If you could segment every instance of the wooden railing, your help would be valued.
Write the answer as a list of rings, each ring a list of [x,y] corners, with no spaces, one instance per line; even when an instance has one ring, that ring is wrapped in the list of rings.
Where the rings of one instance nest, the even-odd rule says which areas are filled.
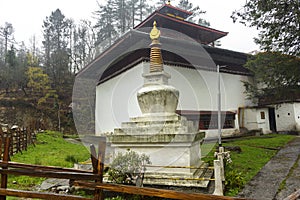
[[[168,190],[143,187],[138,187],[125,185],[102,183],[104,166],[103,164],[106,146],[106,139],[102,138],[99,142],[98,149],[98,154],[94,145],[90,146],[93,170],[91,171],[79,170],[66,168],[46,166],[34,165],[11,162],[9,160],[10,138],[6,136],[4,143],[4,150],[2,158],[0,162],[1,185],[0,192],[0,200],[5,200],[7,196],[12,196],[28,198],[33,198],[62,200],[91,199],[74,195],[50,193],[33,191],[16,190],[7,188],[7,181],[8,175],[14,175],[51,178],[70,179],[72,184],[84,188],[94,189],[94,200],[104,200],[104,194],[103,190],[106,190],[130,194],[173,199],[190,200],[198,199],[201,200],[222,200],[243,199],[241,198],[236,198],[197,193],[190,193]],[[2,148],[2,140],[0,144]]]
[[[5,138],[10,138],[9,153],[10,156],[12,156],[27,149],[28,146],[32,144],[34,145],[34,142],[36,138],[35,132],[33,129],[29,128],[17,128],[13,129],[7,128],[4,132],[3,129],[0,125],[0,133],[1,145],[2,147],[4,146]],[[3,148],[0,149],[2,155],[3,150]]]

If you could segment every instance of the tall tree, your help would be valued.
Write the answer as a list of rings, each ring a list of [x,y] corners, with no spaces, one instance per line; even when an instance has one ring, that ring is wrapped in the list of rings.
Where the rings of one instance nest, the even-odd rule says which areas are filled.
[[[185,10],[189,11],[193,13],[190,17],[188,17],[187,21],[188,21],[204,26],[210,26],[210,23],[206,20],[202,18],[202,15],[206,13],[206,11],[201,10],[199,6],[195,6],[188,0],[180,0],[178,6],[180,8],[184,10]]]
[[[150,5],[145,1],[147,0],[128,0],[130,15],[131,23],[129,23],[129,28],[133,28],[134,27],[140,23],[147,17],[155,10],[155,7]]]
[[[45,63],[46,71],[49,75],[52,81],[52,83],[56,88],[61,87],[66,80],[70,80],[71,76],[69,69],[69,53],[68,44],[69,44],[71,21],[64,16],[58,8],[57,10],[51,13],[50,17],[46,17],[46,20],[44,20],[43,29],[44,40],[43,43],[45,51]]]
[[[80,24],[79,24],[73,28],[72,35],[73,41],[71,58],[75,64],[73,69],[75,73],[76,72],[78,71],[88,64],[95,56],[95,52],[96,34],[95,29],[92,25],[91,21],[85,20],[81,20]]]
[[[128,2],[125,0],[112,0],[112,5],[115,21],[118,34],[121,34],[128,30],[130,28],[129,26],[130,14],[129,12],[130,8]]]
[[[48,17],[44,20],[43,29],[44,40],[43,42],[45,53],[45,60],[44,64],[45,68],[45,72],[49,75],[51,88],[57,94],[57,98],[46,98],[51,102],[47,102],[49,107],[51,104],[52,112],[57,116],[57,127],[59,131],[61,124],[61,114],[67,110],[69,105],[71,101],[71,97],[74,78],[74,74],[71,70],[72,66],[72,63],[70,59],[71,53],[70,44],[72,29],[72,20],[66,18],[58,8]]]
[[[8,51],[9,41],[12,39],[14,30],[12,25],[11,23],[5,22],[5,23],[4,27],[0,27],[0,33],[4,38],[4,55],[6,55]],[[6,63],[6,60],[5,61]]]
[[[267,103],[285,100],[294,100],[300,97],[300,59],[299,57],[283,54],[279,52],[263,52],[265,53],[260,53],[251,58],[246,64],[245,66],[251,70],[254,74],[254,83],[244,82],[244,83],[248,97],[254,101],[254,102],[258,101],[262,103]]]
[[[20,50],[16,50],[14,46],[15,45],[11,45],[7,52],[6,57],[6,63],[2,63],[0,67],[0,88],[5,90],[7,94],[11,92],[12,91],[17,91],[20,89],[26,94],[25,90],[27,82],[25,74],[26,68],[26,49],[24,44],[20,46]]]
[[[259,37],[255,39],[255,42],[260,45],[263,50],[274,51],[280,51],[289,54],[299,56],[300,54],[300,0],[287,0],[283,1],[275,0],[248,0],[242,9],[234,12],[231,16],[234,22],[238,21],[242,23],[251,27],[256,27],[260,32]]]
[[[117,36],[117,32],[114,19],[114,11],[112,5],[112,0],[108,0],[107,4],[105,5],[103,5],[99,4],[99,10],[95,11],[95,13],[97,20],[95,27],[98,31],[97,32],[97,39],[96,44],[98,45],[103,42],[105,41],[109,41],[108,42],[109,47],[112,43],[112,38],[116,37]]]

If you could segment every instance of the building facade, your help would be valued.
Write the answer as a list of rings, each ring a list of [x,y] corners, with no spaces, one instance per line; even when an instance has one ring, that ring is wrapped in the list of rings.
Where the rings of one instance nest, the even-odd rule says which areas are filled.
[[[171,75],[170,84],[179,90],[180,95],[177,113],[186,117],[195,124],[200,131],[205,131],[207,136],[215,136],[217,132],[218,88],[218,80],[217,65],[220,66],[221,114],[222,124],[222,135],[228,135],[238,133],[242,127],[249,130],[260,129],[265,133],[284,129],[299,126],[299,103],[285,104],[280,108],[273,106],[258,107],[246,98],[243,82],[253,82],[253,74],[247,69],[243,67],[247,60],[248,54],[214,47],[213,45],[215,41],[227,35],[228,33],[189,22],[185,20],[191,13],[166,4],[153,13],[139,25],[122,36],[77,75],[77,79],[81,80],[81,87],[75,87],[74,91],[85,91],[85,96],[91,95],[89,99],[78,104],[89,104],[88,113],[94,121],[95,134],[100,135],[113,132],[115,128],[120,127],[121,123],[141,114],[136,97],[136,93],[143,85],[143,75],[149,71],[150,39],[148,35],[155,20],[161,32],[161,45],[165,71]],[[78,112],[75,116],[75,123],[80,117],[82,111],[78,108]],[[277,121],[286,115],[286,119]]]

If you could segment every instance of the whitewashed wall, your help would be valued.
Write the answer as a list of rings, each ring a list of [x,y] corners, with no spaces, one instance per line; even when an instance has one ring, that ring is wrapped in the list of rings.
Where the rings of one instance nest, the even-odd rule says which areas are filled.
[[[257,118],[257,112],[256,108],[246,108],[242,111],[243,113],[241,115],[243,122],[242,126],[243,126],[249,130],[251,130],[258,129]]]
[[[294,111],[295,116],[296,128],[297,131],[300,131],[300,105],[299,101],[297,104],[296,102],[292,105],[294,105],[294,109],[295,113]]]
[[[141,113],[139,109],[136,97],[137,91],[142,87],[143,83],[142,73],[148,71],[149,63],[143,62],[123,73],[97,86],[96,93],[96,109],[95,113],[96,123],[96,134],[100,134],[106,132],[112,132],[115,127],[120,127],[121,122],[129,121],[130,116],[131,117],[139,116]],[[183,110],[193,110],[197,111],[202,110],[206,110],[217,111],[217,72],[201,71],[175,66],[164,66],[166,72],[167,72],[172,76],[168,83],[179,89],[180,95],[178,109]],[[247,106],[251,103],[245,100],[244,92],[244,88],[241,80],[246,81],[250,78],[245,76],[236,75],[221,73],[222,110],[237,112],[238,108]]]
[[[272,132],[270,130],[269,115],[268,108],[257,108],[256,119],[257,117],[257,123],[258,129],[262,129],[262,130],[264,134]],[[261,116],[261,112],[264,112],[265,118],[266,119],[262,119]]]
[[[242,126],[243,126],[249,130],[261,129],[264,134],[270,133],[271,132],[270,129],[269,117],[268,108],[257,108],[253,107],[251,108],[244,108],[241,114],[240,118],[243,118],[243,122]],[[265,117],[264,119],[262,118],[261,113],[261,112],[263,112]]]
[[[275,111],[276,123],[277,131],[288,131],[295,130],[296,127],[300,125],[300,119],[297,117],[300,116],[300,107],[299,105],[300,103],[283,103],[276,107],[275,106]]]

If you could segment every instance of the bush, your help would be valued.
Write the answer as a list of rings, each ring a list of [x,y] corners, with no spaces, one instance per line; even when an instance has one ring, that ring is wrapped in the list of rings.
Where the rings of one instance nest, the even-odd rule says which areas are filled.
[[[232,195],[236,195],[244,185],[245,183],[245,179],[241,172],[235,169],[234,169],[229,165],[226,166],[225,179],[225,193],[230,196]]]
[[[134,179],[135,179],[135,176],[140,175],[144,173],[146,169],[145,166],[146,164],[150,164],[150,158],[144,154],[139,155],[139,154],[133,151],[128,150],[125,154],[123,154],[119,152],[115,159],[113,161],[108,172],[109,176],[109,180],[110,180],[116,183],[125,184],[132,184]]]

